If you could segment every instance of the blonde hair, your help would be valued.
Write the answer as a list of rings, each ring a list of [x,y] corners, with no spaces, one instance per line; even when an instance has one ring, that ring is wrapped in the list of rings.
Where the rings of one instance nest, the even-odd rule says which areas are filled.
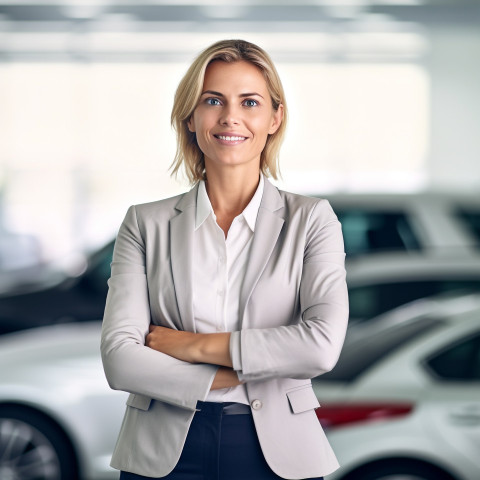
[[[249,62],[259,68],[265,79],[271,98],[273,108],[276,112],[280,105],[283,104],[283,119],[276,132],[268,136],[265,146],[261,154],[260,169],[267,176],[271,175],[275,180],[278,175],[278,160],[280,147],[286,130],[287,110],[284,91],[277,71],[269,55],[262,49],[256,45],[243,40],[223,40],[213,44],[198,55],[180,82],[175,94],[171,117],[171,123],[176,132],[177,138],[177,151],[171,166],[172,175],[176,175],[183,165],[187,177],[192,184],[205,179],[205,163],[203,153],[198,146],[195,133],[189,132],[188,123],[199,101],[202,91],[205,73],[209,64],[216,60],[223,61],[229,63],[241,61]]]

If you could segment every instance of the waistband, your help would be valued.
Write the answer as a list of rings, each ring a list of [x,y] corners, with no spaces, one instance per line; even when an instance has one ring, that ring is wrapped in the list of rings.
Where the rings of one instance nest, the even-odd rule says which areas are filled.
[[[251,410],[250,406],[242,403],[230,402],[209,402],[197,401],[196,409],[196,413],[206,414],[219,416],[224,415],[244,415],[251,414]]]

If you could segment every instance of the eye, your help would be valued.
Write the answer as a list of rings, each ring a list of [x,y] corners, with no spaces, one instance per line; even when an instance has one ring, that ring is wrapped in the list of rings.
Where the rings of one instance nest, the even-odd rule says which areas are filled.
[[[210,97],[212,98],[208,98],[205,100],[206,104],[214,106],[220,105],[220,100],[217,98]]]
[[[258,102],[256,100],[252,99],[247,99],[244,101],[244,105],[247,107],[254,107],[258,105]]]

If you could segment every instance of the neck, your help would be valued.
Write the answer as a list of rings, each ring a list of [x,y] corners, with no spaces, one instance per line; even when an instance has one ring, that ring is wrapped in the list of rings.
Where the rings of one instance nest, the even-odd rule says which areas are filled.
[[[207,171],[207,177],[206,188],[211,204],[216,216],[226,218],[232,220],[243,211],[253,197],[258,186],[260,173],[258,169],[253,169],[249,171],[245,171],[239,172],[234,169],[227,171],[219,171],[216,169],[212,171]]]

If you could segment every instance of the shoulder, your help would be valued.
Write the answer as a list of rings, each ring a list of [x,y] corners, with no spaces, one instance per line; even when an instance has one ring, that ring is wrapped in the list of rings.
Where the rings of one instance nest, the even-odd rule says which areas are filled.
[[[301,236],[305,240],[304,255],[304,262],[308,261],[317,256],[329,252],[330,254],[337,253],[338,257],[330,257],[336,259],[335,263],[343,264],[345,258],[343,237],[341,225],[328,200],[324,198],[304,196],[279,190],[279,193],[285,205],[285,219],[287,224],[287,228],[291,229],[297,236]]]
[[[197,186],[194,186],[192,189],[184,193],[167,198],[151,202],[132,205],[129,209],[129,213],[132,210],[136,217],[144,222],[153,221],[157,222],[163,220],[168,220],[179,213],[181,210],[185,210],[189,208],[194,208],[196,204],[196,196]]]
[[[122,224],[123,228],[129,230],[139,230],[144,233],[157,228],[162,228],[167,225],[172,218],[180,213],[180,210],[184,210],[196,205],[196,188],[184,193],[171,197],[151,202],[136,204],[130,206],[127,211]]]
[[[285,191],[280,189],[277,189],[278,192],[286,205],[289,205],[293,207],[300,208],[315,208],[316,204],[321,203],[324,199],[316,197],[302,195],[290,192]]]
[[[319,197],[307,196],[289,192],[283,190],[277,189],[285,208],[286,217],[291,217],[300,214],[310,223],[314,223],[323,225],[332,221],[337,221],[337,217],[327,199]]]
[[[167,216],[176,210],[176,207],[185,196],[188,193],[184,193],[179,195],[155,201],[133,205],[129,207],[134,209],[137,215],[143,218],[153,217],[158,218],[158,216]]]

